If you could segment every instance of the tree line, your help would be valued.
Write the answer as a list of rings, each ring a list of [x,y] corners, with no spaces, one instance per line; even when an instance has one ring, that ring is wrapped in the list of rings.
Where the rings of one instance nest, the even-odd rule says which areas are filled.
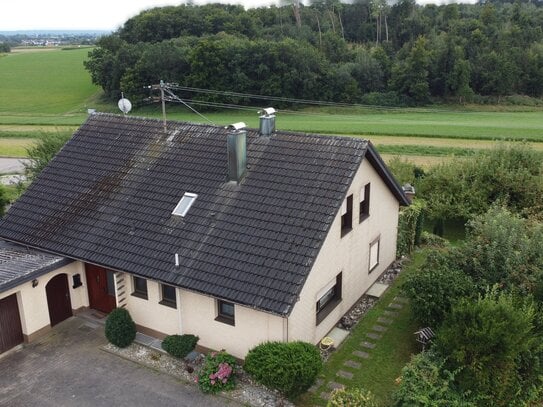
[[[543,96],[543,7],[538,3],[502,3],[430,5],[420,6],[412,0],[401,0],[392,6],[383,0],[359,0],[350,5],[333,0],[317,0],[307,7],[297,1],[290,5],[246,10],[240,6],[213,4],[201,6],[186,5],[149,9],[130,19],[117,31],[101,38],[85,63],[94,83],[102,87],[109,96],[117,97],[120,91],[136,99],[145,95],[144,87],[161,79],[187,86],[219,90],[320,100],[390,105],[425,103],[434,100],[477,101],[510,95]],[[248,102],[220,96],[206,95],[199,98],[213,101]]]

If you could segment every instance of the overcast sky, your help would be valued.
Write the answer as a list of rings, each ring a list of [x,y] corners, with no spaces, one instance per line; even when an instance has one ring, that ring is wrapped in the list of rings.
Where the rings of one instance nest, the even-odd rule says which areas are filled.
[[[114,30],[121,26],[128,18],[133,16],[145,9],[167,5],[176,5],[181,4],[182,0],[89,0],[85,1],[79,0],[0,0],[0,31],[49,29],[82,30],[92,29],[97,30]],[[276,0],[220,0],[221,3],[243,4],[248,7],[254,7],[275,4]],[[194,0],[193,4],[203,4],[212,0]],[[419,3],[434,2],[431,0],[420,0]]]
[[[182,0],[89,0],[85,1],[79,0],[0,0],[0,31],[17,30],[58,29],[72,29],[79,30],[83,29],[114,30],[123,24],[128,18],[133,16],[145,9],[167,5],[177,5],[182,4]],[[269,0],[240,0],[224,1],[219,2],[237,3],[252,6],[266,5],[274,2]],[[193,4],[200,4],[204,2],[196,0]]]

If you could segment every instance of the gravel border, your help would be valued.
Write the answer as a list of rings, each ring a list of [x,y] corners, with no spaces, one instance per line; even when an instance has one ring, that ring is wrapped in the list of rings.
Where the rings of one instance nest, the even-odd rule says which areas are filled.
[[[160,372],[168,374],[189,384],[196,385],[196,379],[203,360],[203,355],[201,354],[196,358],[194,362],[187,362],[183,360],[175,358],[166,353],[135,343],[132,344],[125,348],[119,348],[109,343],[101,347],[102,350],[147,367]],[[255,382],[240,368],[236,372],[236,388],[231,391],[218,393],[219,396],[236,401],[244,405],[256,407],[294,407],[294,404],[282,397],[280,393],[269,389]]]

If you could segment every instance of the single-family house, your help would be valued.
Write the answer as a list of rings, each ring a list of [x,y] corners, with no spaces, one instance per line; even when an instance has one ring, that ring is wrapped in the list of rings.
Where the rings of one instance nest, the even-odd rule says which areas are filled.
[[[33,256],[33,264],[14,264],[12,270],[0,269],[0,304],[10,303],[12,317],[3,319],[4,305],[0,310],[0,330],[9,329],[17,312],[23,338],[29,339],[87,306],[105,313],[122,306],[130,312],[140,331],[157,336],[188,333],[200,336],[199,346],[211,349],[225,349],[241,359],[254,346],[266,340],[319,342],[395,259],[399,207],[409,202],[370,142],[356,137],[338,137],[275,131],[275,114],[262,114],[259,129],[249,129],[239,124],[225,127],[97,113],[90,116],[0,222],[0,237],[10,242],[0,249]]]

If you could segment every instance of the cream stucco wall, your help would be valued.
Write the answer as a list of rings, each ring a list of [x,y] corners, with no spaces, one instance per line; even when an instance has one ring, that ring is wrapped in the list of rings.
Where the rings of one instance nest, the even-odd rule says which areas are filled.
[[[190,333],[200,337],[199,345],[209,348],[219,350],[224,349],[238,358],[244,358],[251,348],[265,341],[283,341],[284,319],[280,317],[235,304],[235,326],[214,320],[217,315],[217,307],[215,299],[180,289],[181,305],[181,315],[183,323],[183,333]]]
[[[158,282],[151,280],[147,280],[147,285],[148,299],[143,299],[130,294],[134,292],[134,285],[132,275],[126,274],[129,291],[127,297],[127,304],[126,308],[130,313],[135,323],[167,335],[178,334],[182,331],[179,316],[179,289],[176,290],[177,302],[177,309],[158,303],[162,300],[161,295],[161,288]]]
[[[7,297],[15,293],[17,297],[23,333],[28,336],[50,325],[50,321],[46,293],[46,285],[52,278],[60,274],[67,274],[72,310],[76,310],[82,307],[88,306],[88,293],[86,287],[86,282],[83,264],[79,262],[73,262],[63,267],[57,269],[37,278],[38,282],[37,286],[33,288],[31,280],[7,291],[0,293],[0,299]],[[72,276],[75,274],[80,274],[83,285],[74,290]]]
[[[353,230],[341,238],[341,213],[337,214],[329,233],[317,257],[312,270],[300,294],[300,300],[296,303],[288,321],[288,339],[316,343],[330,331],[338,321],[353,305],[395,258],[399,203],[367,160],[364,160],[355,176],[346,196],[353,195]],[[332,312],[316,326],[316,305],[318,292],[337,276],[342,271],[342,300]],[[371,184],[369,217],[359,224],[359,205],[360,189],[369,182]],[[380,239],[379,265],[369,274],[369,246],[376,238]]]

